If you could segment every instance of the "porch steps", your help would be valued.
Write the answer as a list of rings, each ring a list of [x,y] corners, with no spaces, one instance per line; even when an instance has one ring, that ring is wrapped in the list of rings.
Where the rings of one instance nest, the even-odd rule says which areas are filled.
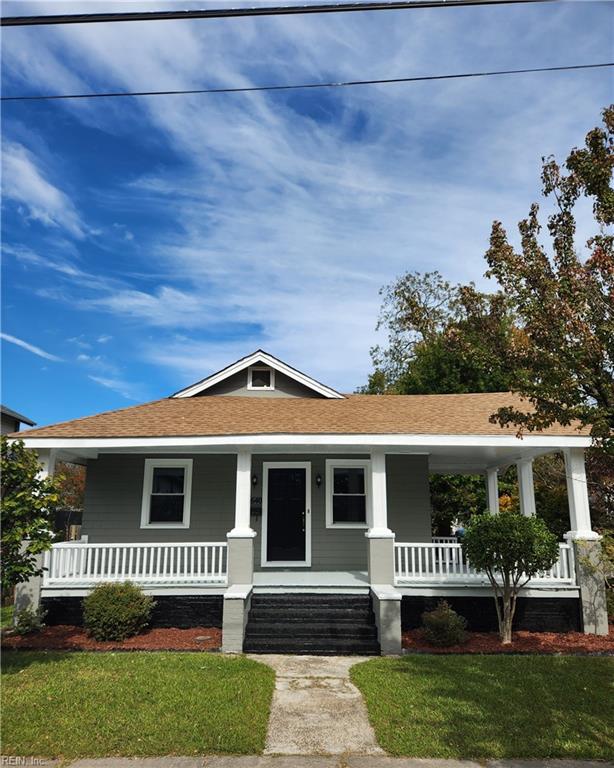
[[[252,598],[244,643],[244,651],[255,653],[282,653],[328,655],[379,655],[380,649],[370,595],[324,594],[256,594]]]

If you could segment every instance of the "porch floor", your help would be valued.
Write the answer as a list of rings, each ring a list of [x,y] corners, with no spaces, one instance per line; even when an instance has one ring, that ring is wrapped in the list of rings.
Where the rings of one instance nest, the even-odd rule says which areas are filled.
[[[310,592],[325,592],[332,589],[349,593],[366,593],[369,589],[368,575],[366,571],[286,571],[268,570],[254,572],[254,592]]]

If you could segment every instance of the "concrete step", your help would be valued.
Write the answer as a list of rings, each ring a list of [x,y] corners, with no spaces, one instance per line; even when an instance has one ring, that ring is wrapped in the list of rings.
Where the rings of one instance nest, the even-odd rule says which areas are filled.
[[[270,622],[289,621],[303,621],[317,623],[323,622],[334,623],[374,623],[373,611],[362,609],[351,609],[325,607],[321,608],[296,608],[252,607],[250,611],[250,620]]]
[[[245,636],[244,651],[256,653],[345,654],[360,654],[377,655],[380,651],[370,595],[354,595],[294,593],[290,594],[253,594]]]
[[[319,623],[297,622],[287,622],[283,621],[274,623],[264,622],[253,622],[250,618],[246,628],[246,633],[250,638],[265,637],[282,637],[305,638],[309,639],[314,638],[341,637],[355,639],[377,639],[377,628],[373,625],[357,625],[339,624],[324,622]]]
[[[380,644],[375,640],[349,640],[345,638],[336,638],[332,637],[319,639],[293,638],[249,638],[245,640],[244,651],[248,653],[281,653],[325,655],[380,655]]]
[[[371,603],[369,595],[342,594],[292,593],[277,594],[269,593],[253,593],[252,598],[252,606],[274,606],[278,607],[287,606],[294,607],[305,606],[358,607],[370,607]]]

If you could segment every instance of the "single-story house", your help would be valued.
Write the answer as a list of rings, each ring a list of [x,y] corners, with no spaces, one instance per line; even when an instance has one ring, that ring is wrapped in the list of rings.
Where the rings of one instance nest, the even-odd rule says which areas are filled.
[[[490,422],[492,412],[514,400],[509,393],[420,396],[342,394],[260,350],[164,399],[31,430],[24,437],[26,446],[37,451],[45,472],[52,473],[57,460],[85,463],[87,474],[81,541],[58,543],[46,555],[42,583],[21,588],[46,606],[49,622],[80,621],[81,599],[96,583],[132,579],[157,598],[155,623],[168,626],[223,626],[223,650],[388,653],[400,651],[402,629],[417,626],[422,611],[443,596],[478,629],[495,629],[495,611],[488,580],[468,563],[456,538],[432,536],[429,473],[483,473],[491,511],[498,511],[497,473],[513,464],[517,465],[522,514],[536,514],[531,461],[537,456],[563,451],[567,465],[570,525],[554,568],[528,583],[518,604],[518,626],[540,630],[607,632],[603,590],[593,572],[582,567],[576,554],[579,541],[593,549],[599,537],[592,531],[583,455],[591,440],[586,434],[560,424],[522,438]]]

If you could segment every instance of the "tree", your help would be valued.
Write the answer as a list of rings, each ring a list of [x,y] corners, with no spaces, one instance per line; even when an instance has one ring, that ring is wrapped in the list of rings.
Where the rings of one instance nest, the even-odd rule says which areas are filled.
[[[68,462],[58,462],[56,469],[59,486],[59,499],[54,520],[54,529],[57,534],[61,534],[64,539],[69,540],[71,526],[80,524],[84,503],[86,474],[86,470],[84,466]]]
[[[509,345],[510,335],[517,332],[510,312],[503,295],[479,293],[473,286],[452,285],[437,272],[406,274],[382,289],[383,303],[377,328],[387,327],[388,345],[373,348],[371,352],[375,369],[362,393],[429,394],[505,391],[511,387],[511,375],[505,351]],[[466,522],[471,515],[486,509],[486,491],[483,477],[475,475],[438,475],[430,477],[434,533],[447,534],[453,521]],[[513,478],[505,476],[500,485],[502,492],[515,495],[512,488]],[[494,355],[483,339],[497,338],[499,353]]]
[[[387,347],[377,346],[370,350],[375,368],[363,393],[436,394],[505,391],[509,389],[512,373],[504,353],[510,343],[510,334],[518,333],[503,294],[486,294],[478,292],[473,286],[452,285],[436,271],[428,273],[407,273],[381,290],[383,301],[377,328],[386,327],[388,335]],[[483,344],[483,338],[496,339],[501,354],[493,355],[490,347]]]
[[[513,424],[521,430],[540,430],[557,422],[563,425],[578,424],[590,429],[591,435],[607,450],[614,452],[614,238],[604,228],[614,223],[614,190],[611,183],[614,166],[614,109],[613,105],[603,111],[604,128],[597,127],[587,134],[585,148],[572,150],[562,169],[551,156],[543,160],[542,174],[543,194],[555,201],[555,212],[548,217],[547,225],[552,241],[552,256],[548,255],[539,240],[541,228],[538,218],[538,204],[532,204],[528,217],[519,223],[522,250],[515,252],[500,221],[494,221],[486,258],[489,268],[486,274],[499,282],[524,334],[514,337],[507,353],[516,373],[512,388],[529,402],[533,408],[525,411],[512,406],[499,409],[492,419],[502,425]],[[597,232],[587,242],[589,257],[582,261],[576,250],[574,208],[582,196],[592,200]],[[490,337],[491,349],[496,340]]]
[[[58,462],[59,490],[59,506],[61,509],[76,510],[82,510],[84,505],[85,485],[85,477],[86,475],[84,466],[68,462]]]
[[[2,568],[1,581],[3,594],[9,592],[15,585],[41,573],[36,564],[35,556],[49,548],[53,541],[52,526],[53,514],[59,499],[57,479],[39,477],[40,466],[35,454],[26,449],[22,440],[10,442],[3,435],[0,442],[1,456],[1,550]]]
[[[555,535],[549,531],[544,521],[538,518],[526,517],[514,512],[502,512],[494,515],[489,513],[472,518],[466,528],[462,541],[462,546],[468,560],[474,568],[486,573],[493,589],[500,636],[503,644],[510,644],[512,640],[512,628],[518,593],[532,577],[552,567],[559,557],[558,541]]]

